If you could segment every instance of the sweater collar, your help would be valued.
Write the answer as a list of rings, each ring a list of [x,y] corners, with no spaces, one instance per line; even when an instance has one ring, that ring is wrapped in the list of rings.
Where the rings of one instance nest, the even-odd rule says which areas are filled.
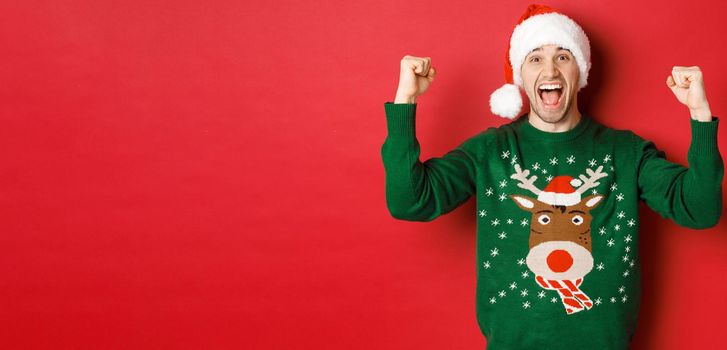
[[[581,118],[574,128],[567,131],[559,132],[547,132],[539,129],[530,124],[528,118],[528,114],[522,115],[518,120],[521,125],[520,129],[525,138],[529,141],[538,141],[547,143],[569,141],[573,140],[580,136],[583,132],[592,122],[591,117],[585,113],[581,113]]]

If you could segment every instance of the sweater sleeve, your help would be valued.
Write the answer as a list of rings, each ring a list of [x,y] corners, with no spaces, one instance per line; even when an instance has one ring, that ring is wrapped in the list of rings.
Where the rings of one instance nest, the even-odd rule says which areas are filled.
[[[679,225],[695,229],[702,229],[715,226],[720,218],[722,206],[722,195],[721,186],[724,170],[723,161],[719,152],[717,141],[717,134],[719,119],[713,116],[713,121],[702,122],[691,119],[691,142],[687,157],[689,168],[667,161],[664,152],[658,149],[653,142],[645,140],[637,136],[639,155],[638,177],[639,197],[652,209],[663,217],[670,219]]]
[[[471,154],[464,148],[467,141],[455,149],[440,157],[431,158],[422,163],[420,159],[420,146],[415,135],[415,124],[416,104],[396,104],[387,101],[385,105],[388,133],[381,150],[385,173],[386,201],[389,212],[394,218],[411,221],[430,221],[441,215],[451,211],[466,201],[475,191],[475,166]]]

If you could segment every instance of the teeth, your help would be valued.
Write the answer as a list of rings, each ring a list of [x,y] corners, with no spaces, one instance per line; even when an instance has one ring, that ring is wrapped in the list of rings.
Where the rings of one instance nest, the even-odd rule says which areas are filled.
[[[539,89],[544,90],[548,90],[559,89],[563,87],[559,84],[544,84],[540,86]]]

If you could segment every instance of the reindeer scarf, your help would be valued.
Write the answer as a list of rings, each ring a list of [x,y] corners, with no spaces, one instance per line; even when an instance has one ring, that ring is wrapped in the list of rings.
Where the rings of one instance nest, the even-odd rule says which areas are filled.
[[[585,308],[590,309],[593,304],[589,297],[578,288],[582,282],[583,278],[580,278],[574,281],[572,280],[548,280],[539,275],[536,276],[536,280],[541,287],[545,289],[554,290],[558,291],[561,298],[561,301],[565,308],[567,313],[570,314],[581,311]]]

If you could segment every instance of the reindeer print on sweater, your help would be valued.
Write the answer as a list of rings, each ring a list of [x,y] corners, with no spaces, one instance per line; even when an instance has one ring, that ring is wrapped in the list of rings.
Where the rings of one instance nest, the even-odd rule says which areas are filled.
[[[585,277],[593,268],[593,262],[590,229],[591,218],[589,211],[598,205],[604,197],[599,194],[594,194],[582,199],[581,194],[599,184],[597,180],[608,175],[601,172],[602,165],[594,171],[587,169],[588,177],[581,175],[582,181],[566,175],[555,176],[544,190],[538,189],[533,183],[537,178],[536,174],[529,178],[529,170],[522,170],[517,163],[515,167],[516,172],[511,177],[519,181],[518,186],[537,195],[537,199],[522,195],[510,195],[518,206],[532,215],[529,240],[529,253],[526,260],[528,268],[535,274],[536,281],[545,289],[557,290],[568,314],[591,308],[594,304],[589,297],[578,288]]]
[[[477,215],[495,229],[502,228],[493,245],[498,244],[517,232],[519,238],[527,228],[527,254],[518,258],[516,262],[522,271],[520,276],[512,276],[511,281],[488,299],[491,305],[513,294],[521,300],[522,309],[531,309],[543,302],[561,304],[564,314],[570,315],[605,304],[626,303],[629,299],[626,293],[625,281],[613,289],[589,283],[589,273],[604,273],[605,266],[604,259],[594,258],[594,234],[597,238],[600,253],[619,254],[619,266],[612,266],[607,273],[618,273],[623,280],[630,275],[635,263],[631,250],[635,257],[636,249],[629,245],[631,234],[624,235],[626,245],[625,252],[609,251],[617,234],[624,232],[636,225],[636,212],[627,217],[624,211],[617,212],[613,225],[593,227],[594,219],[590,212],[604,203],[608,196],[612,196],[615,203],[622,201],[624,194],[619,192],[617,183],[613,180],[600,186],[603,181],[610,179],[607,171],[614,172],[611,155],[583,160],[579,168],[574,156],[566,156],[563,160],[553,157],[541,162],[535,162],[524,169],[517,156],[504,151],[500,157],[508,163],[510,171],[509,179],[498,179],[496,185],[485,188],[485,197],[503,206],[510,200],[527,216],[518,218],[509,217],[499,218],[483,209]],[[498,255],[508,255],[495,246],[481,266],[485,269],[495,268]],[[567,169],[582,169],[579,171],[567,171],[554,169],[560,160],[571,166]],[[540,185],[535,185],[540,176]]]

